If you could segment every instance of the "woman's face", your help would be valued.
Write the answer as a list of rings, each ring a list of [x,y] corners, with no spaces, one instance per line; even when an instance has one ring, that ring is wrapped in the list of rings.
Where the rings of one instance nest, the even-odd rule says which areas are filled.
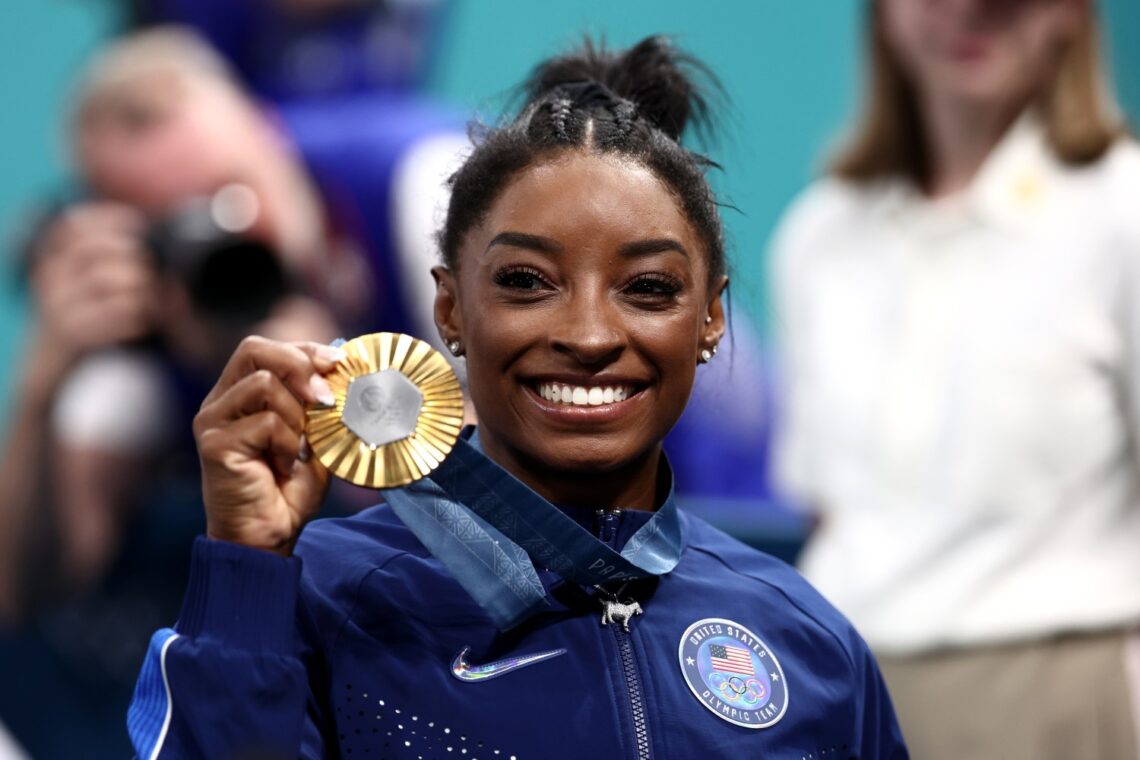
[[[998,106],[1019,104],[1034,96],[1052,76],[1061,47],[1074,34],[1086,9],[1084,0],[881,0],[882,21],[888,43],[912,78],[922,96],[959,99]]]
[[[470,391],[480,423],[481,442],[492,457],[518,472],[605,473],[658,453],[661,440],[680,416],[689,396],[700,350],[713,347],[725,330],[720,298],[723,281],[710,288],[706,248],[665,185],[647,168],[626,159],[574,151],[523,170],[500,195],[482,223],[469,231],[459,251],[458,272],[436,269],[440,284],[435,313],[445,340],[458,339],[465,349]]]

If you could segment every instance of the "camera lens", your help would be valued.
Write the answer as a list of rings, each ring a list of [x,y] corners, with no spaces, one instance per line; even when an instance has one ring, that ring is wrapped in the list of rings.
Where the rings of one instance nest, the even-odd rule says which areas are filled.
[[[220,240],[201,256],[192,270],[186,272],[186,282],[193,304],[204,313],[220,321],[242,323],[255,323],[267,317],[274,304],[289,292],[286,275],[276,255],[272,250],[258,242],[241,238]]]
[[[162,271],[172,275],[183,282],[196,309],[206,317],[232,326],[251,325],[267,317],[274,305],[283,297],[294,291],[291,280],[277,253],[267,245],[250,237],[223,229],[212,212],[210,199],[195,199],[173,214],[153,225],[147,237],[148,245]]]

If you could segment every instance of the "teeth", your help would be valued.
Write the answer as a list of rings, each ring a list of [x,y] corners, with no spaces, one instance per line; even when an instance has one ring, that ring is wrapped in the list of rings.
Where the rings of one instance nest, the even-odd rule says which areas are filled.
[[[542,398],[555,403],[579,406],[597,406],[622,402],[628,399],[634,392],[631,386],[572,386],[553,383],[543,383],[538,385],[537,391]]]

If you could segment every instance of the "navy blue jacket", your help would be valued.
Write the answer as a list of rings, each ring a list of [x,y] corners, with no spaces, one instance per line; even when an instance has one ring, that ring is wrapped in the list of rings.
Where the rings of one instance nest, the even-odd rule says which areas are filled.
[[[542,569],[539,575],[554,600],[549,610],[502,634],[387,507],[379,506],[348,519],[318,521],[305,528],[293,559],[199,538],[183,610],[175,629],[155,633],[127,720],[140,758],[324,757],[512,760],[562,758],[907,758],[885,687],[869,650],[850,624],[791,568],[682,513],[684,548],[677,568],[660,578],[636,582],[620,592],[638,601],[645,614],[630,618],[628,634],[618,622],[602,626],[598,591],[581,589]],[[648,519],[648,513],[565,510],[617,549]],[[473,673],[506,671],[492,679],[457,679],[451,668],[464,648]],[[560,650],[565,652],[512,670],[509,658]]]

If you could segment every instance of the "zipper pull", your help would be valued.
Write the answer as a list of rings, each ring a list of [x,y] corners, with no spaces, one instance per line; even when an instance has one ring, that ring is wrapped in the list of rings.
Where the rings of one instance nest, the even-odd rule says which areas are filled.
[[[616,534],[616,522],[621,510],[615,509],[610,510],[604,509],[598,509],[595,513],[597,524],[597,534],[600,540],[608,544],[611,544]]]

